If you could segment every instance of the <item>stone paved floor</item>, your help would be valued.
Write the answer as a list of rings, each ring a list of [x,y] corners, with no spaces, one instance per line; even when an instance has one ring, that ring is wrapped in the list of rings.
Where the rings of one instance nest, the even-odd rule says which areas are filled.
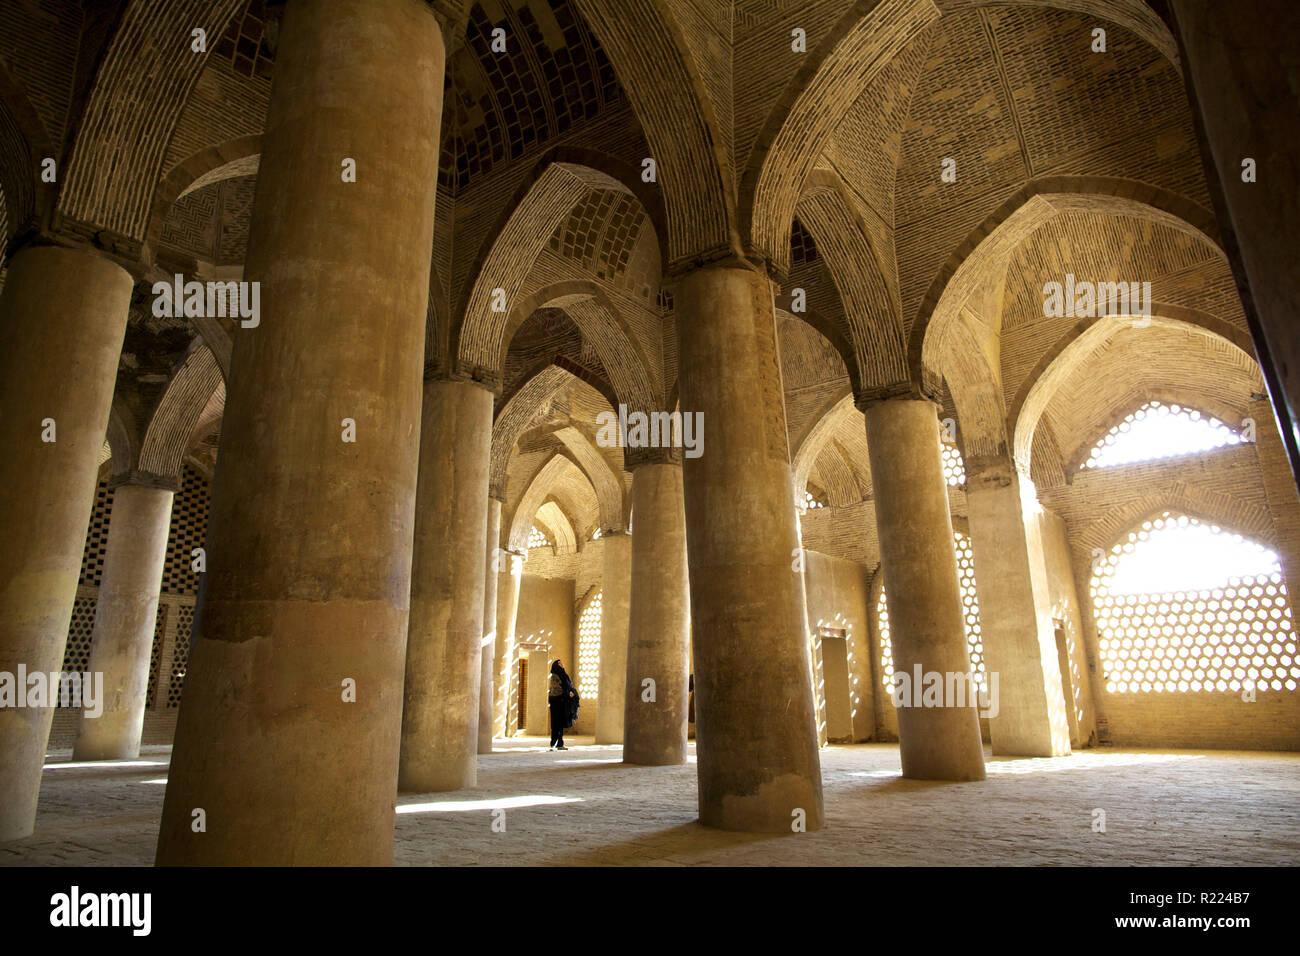
[[[577,738],[568,752],[548,752],[542,738],[515,738],[479,760],[479,787],[454,793],[402,796],[397,803],[397,864],[761,865],[936,865],[959,864],[1171,865],[1238,864],[1293,865],[1300,861],[1300,754],[1100,749],[1054,759],[990,758],[988,780],[973,785],[902,781],[897,744],[834,746],[821,751],[828,827],[818,832],[771,837],[711,831],[695,822],[695,767],[625,768],[618,746],[594,746],[589,738]],[[0,865],[88,865],[147,864],[152,861],[169,749],[152,747],[137,761],[90,766],[69,763],[69,751],[53,751],[43,780],[37,834],[25,840],[0,845]],[[1093,808],[1105,810],[1107,833],[1092,832]],[[504,809],[505,832],[492,832],[494,808]]]

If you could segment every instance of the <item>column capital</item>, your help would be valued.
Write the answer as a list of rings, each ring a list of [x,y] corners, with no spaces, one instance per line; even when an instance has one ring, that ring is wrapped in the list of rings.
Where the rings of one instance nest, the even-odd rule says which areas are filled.
[[[673,281],[695,272],[707,269],[740,269],[757,272],[774,281],[781,281],[767,259],[755,250],[742,250],[729,244],[696,251],[671,262],[664,277],[665,282]]]
[[[121,487],[128,486],[141,487],[173,492],[180,491],[181,484],[179,476],[165,476],[137,470],[132,470],[127,472],[112,475],[108,481],[109,490],[114,490]]]
[[[965,459],[963,463],[968,488],[993,486],[1002,487],[1010,485],[1019,477],[1019,471],[1015,463],[1009,455],[998,454],[986,456],[977,456]]]
[[[632,472],[644,465],[682,465],[683,451],[680,447],[648,447],[646,448],[624,448],[624,466],[625,470]]]
[[[501,377],[498,373],[477,367],[466,369],[458,363],[454,371],[448,369],[441,363],[433,360],[429,360],[424,363],[423,380],[426,384],[432,382],[451,382],[469,384],[483,389],[495,397],[500,394],[502,387]]]
[[[929,390],[919,387],[913,382],[907,381],[887,385],[861,389],[854,394],[854,404],[857,409],[865,413],[869,408],[890,401],[927,401],[936,406],[936,414],[941,408],[941,403]]]

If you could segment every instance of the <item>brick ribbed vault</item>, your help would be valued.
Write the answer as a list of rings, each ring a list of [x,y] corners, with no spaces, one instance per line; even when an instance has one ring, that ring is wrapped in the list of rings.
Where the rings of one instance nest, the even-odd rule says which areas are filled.
[[[840,297],[853,347],[853,367],[864,387],[897,385],[908,380],[902,324],[896,298],[892,296],[883,274],[877,245],[871,239],[868,229],[843,191],[838,177],[824,177],[803,193],[798,202],[798,216],[814,239]]]
[[[571,459],[561,454],[555,454],[548,458],[532,477],[508,522],[507,549],[527,553],[529,532],[540,508],[555,492],[558,485],[576,482],[590,484],[585,475]]]
[[[723,144],[730,140],[730,130],[721,122],[711,96],[690,59],[682,29],[669,5],[653,0],[576,0],[576,4],[608,55],[621,84],[632,103],[652,151],[667,213],[667,229],[661,232],[670,262],[708,258],[739,250],[735,234],[735,210],[730,158]]]
[[[106,229],[130,239],[143,241],[167,143],[192,88],[217,41],[244,0],[131,0],[96,72],[95,82],[74,144],[58,206],[61,215]],[[209,39],[208,53],[193,52],[191,31],[202,27]]]
[[[1154,224],[1197,239],[1218,261],[1223,259],[1207,211],[1169,192],[1118,180],[1058,177],[1028,184],[976,229],[951,257],[932,284],[910,336],[908,356],[909,374],[916,383],[940,375],[946,379],[961,419],[964,454],[972,458],[1005,454],[1012,442],[1002,399],[1003,338],[1002,290],[1006,280],[1006,266],[1019,246],[1059,215],[1081,213]],[[1069,263],[1060,263],[1061,280]]]
[[[825,411],[820,414],[797,450],[792,462],[794,488],[796,501],[801,503],[811,475],[818,471],[831,506],[841,506],[856,503],[871,494],[871,484],[865,449],[865,427],[862,414],[855,406],[853,393],[847,391],[831,401]]]
[[[791,226],[804,184],[845,113],[885,66],[940,14],[933,0],[861,0],[849,8],[816,51],[810,51],[769,112],[741,181],[739,203],[743,231],[755,248],[783,273],[788,270]],[[789,14],[790,25],[783,25],[785,38],[807,12],[798,8]]]
[[[617,400],[632,409],[648,410],[657,407],[657,391],[650,377],[650,366],[634,334],[621,317],[617,308],[596,283],[586,280],[568,280],[549,285],[519,300],[508,315],[505,338],[495,368],[504,368],[510,340],[518,329],[537,309],[551,307],[563,309],[590,343],[608,376]]]
[[[470,274],[469,287],[461,297],[464,307],[450,336],[456,374],[500,388],[505,355],[514,332],[534,310],[563,295],[591,299],[591,304],[570,309],[571,316],[594,345],[622,400],[645,408],[653,404],[655,392],[640,348],[596,283],[560,284],[525,297],[520,293],[540,253],[574,208],[592,189],[612,189],[635,194],[639,192],[610,172],[629,177],[631,171],[610,160],[603,169],[562,161],[565,154],[554,150],[538,163],[533,177],[507,209],[500,228],[490,233]],[[505,294],[506,311],[497,313],[492,307],[497,289]],[[646,212],[654,223],[653,202]]]
[[[221,397],[215,407],[219,413],[224,403],[224,382],[216,357],[206,345],[197,343],[170,381],[152,416],[142,442],[137,470],[142,474],[168,482],[179,482],[183,462],[192,438],[200,426],[205,410],[211,407],[219,392]]]

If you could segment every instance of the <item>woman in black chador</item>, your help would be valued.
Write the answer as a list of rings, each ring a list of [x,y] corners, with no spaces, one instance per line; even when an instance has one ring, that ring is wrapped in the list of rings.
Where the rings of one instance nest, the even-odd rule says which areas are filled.
[[[563,738],[563,730],[572,725],[576,716],[578,701],[578,695],[560,660],[558,659],[552,663],[548,685],[548,699],[551,734],[550,747],[557,750],[567,750]]]

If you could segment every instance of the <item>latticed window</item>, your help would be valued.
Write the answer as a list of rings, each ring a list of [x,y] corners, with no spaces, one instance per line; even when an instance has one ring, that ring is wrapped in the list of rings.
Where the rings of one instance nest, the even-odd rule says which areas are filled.
[[[1287,593],[1276,553],[1254,542],[1188,516],[1167,512],[1142,524],[1094,564],[1091,589],[1106,691],[1116,693],[1239,691],[1246,688],[1295,691],[1300,680],[1296,639]]]
[[[811,490],[805,489],[804,496],[803,507],[805,511],[813,509],[817,509],[826,507],[826,503],[823,496],[815,494]]]
[[[976,685],[983,690],[986,685],[986,670],[984,658],[974,571],[973,552],[968,537],[960,532],[954,532],[954,546],[956,554],[968,650]],[[880,639],[882,685],[892,692],[894,671],[887,604],[886,589],[882,586],[876,609]]]
[[[600,654],[602,591],[595,594],[590,600],[580,615],[578,624],[577,683],[580,696],[586,700],[595,700],[597,696]]]
[[[540,547],[551,546],[551,541],[544,532],[534,525],[531,529],[529,534],[528,545],[529,550]]]
[[[1110,467],[1195,453],[1244,442],[1242,435],[1217,419],[1180,405],[1149,401],[1113,427],[1093,448],[1089,456],[1081,465],[1081,469]]]
[[[941,447],[942,451],[942,461],[945,480],[948,485],[958,487],[963,486],[966,481],[963,459],[955,443],[944,442]]]

